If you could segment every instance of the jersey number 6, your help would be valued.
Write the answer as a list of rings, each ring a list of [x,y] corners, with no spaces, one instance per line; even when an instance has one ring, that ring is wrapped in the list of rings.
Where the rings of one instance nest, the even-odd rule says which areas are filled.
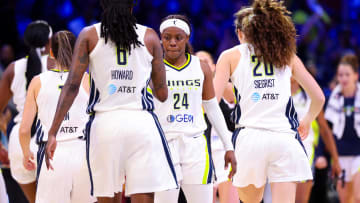
[[[125,49],[117,48],[116,47],[117,61],[118,65],[122,66],[126,66],[127,64],[127,51]]]

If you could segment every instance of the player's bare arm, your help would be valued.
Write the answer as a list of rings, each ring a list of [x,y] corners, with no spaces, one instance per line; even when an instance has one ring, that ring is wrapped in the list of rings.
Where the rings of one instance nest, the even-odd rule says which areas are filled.
[[[236,47],[225,51],[221,54],[216,65],[216,72],[214,80],[215,93],[218,101],[220,101],[224,94],[224,92],[226,88],[230,77],[235,70],[240,60],[241,55],[237,48]]]
[[[213,83],[213,77],[212,72],[209,66],[206,62],[200,61],[201,67],[204,73],[203,92],[202,96],[203,102],[203,106],[206,112],[211,123],[217,131],[224,145],[226,152],[224,157],[225,161],[225,168],[227,169],[229,162],[232,168],[228,177],[232,178],[236,172],[237,168],[237,165],[233,148],[226,145],[231,145],[231,133],[228,131],[225,120],[221,112],[220,108],[216,102],[215,97],[215,93]],[[211,102],[213,99],[214,103],[212,105]]]
[[[74,51],[72,64],[70,70],[68,78],[61,92],[56,111],[54,119],[51,127],[49,131],[49,136],[55,136],[59,128],[64,117],[70,108],[74,100],[78,93],[82,78],[89,64],[89,32],[92,30],[89,28],[84,28],[81,32],[76,42]]]
[[[163,52],[158,35],[156,34],[154,30],[150,29],[147,29],[147,31],[145,35],[145,44],[150,53],[153,55],[152,66],[152,71],[151,76],[153,87],[153,92],[157,99],[163,102],[167,99],[168,95],[168,93],[166,81],[166,75],[165,68],[163,60]]]
[[[76,42],[71,66],[69,75],[67,80],[61,92],[53,122],[49,132],[48,138],[48,142],[46,148],[46,164],[48,169],[52,169],[49,159],[52,159],[57,145],[56,140],[56,135],[61,124],[63,119],[73,103],[75,98],[78,94],[82,79],[85,72],[89,64],[89,54],[94,47],[96,43],[93,42],[98,40],[91,39],[90,35],[97,31],[92,28],[87,27],[82,30]]]

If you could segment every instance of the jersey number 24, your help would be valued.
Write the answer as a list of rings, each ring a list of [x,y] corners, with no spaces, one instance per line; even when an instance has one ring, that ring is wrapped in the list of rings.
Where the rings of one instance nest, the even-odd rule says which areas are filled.
[[[188,101],[188,94],[186,93],[183,94],[183,96],[181,94],[177,93],[175,93],[174,95],[173,93],[173,98],[175,102],[174,103],[174,109],[177,110],[181,109],[181,107],[185,107],[185,109],[188,109],[189,106]],[[182,100],[181,97],[181,95],[182,96]]]

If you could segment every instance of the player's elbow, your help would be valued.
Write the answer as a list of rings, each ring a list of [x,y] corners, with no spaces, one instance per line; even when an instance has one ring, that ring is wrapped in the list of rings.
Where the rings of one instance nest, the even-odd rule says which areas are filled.
[[[24,136],[29,135],[30,135],[31,132],[30,129],[24,128],[20,128],[19,131],[19,136],[21,140]]]
[[[168,96],[168,92],[167,88],[163,88],[159,89],[156,93],[156,97],[159,101],[164,102],[167,100]]]
[[[323,107],[325,103],[325,99],[326,101],[325,96],[321,91],[321,93],[318,97],[318,100],[321,105],[321,107]]]

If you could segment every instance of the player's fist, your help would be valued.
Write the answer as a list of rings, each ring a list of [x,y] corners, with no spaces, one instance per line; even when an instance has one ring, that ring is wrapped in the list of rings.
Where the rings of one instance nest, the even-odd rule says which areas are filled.
[[[230,162],[231,166],[231,170],[228,176],[229,179],[233,179],[232,178],[236,172],[237,170],[237,164],[235,156],[234,151],[227,151],[225,154],[225,169],[227,169]]]
[[[48,140],[48,141],[46,145],[46,150],[45,157],[47,169],[50,170],[48,169],[54,170],[50,162],[50,160],[53,160],[54,153],[56,149],[57,143],[55,135],[50,135],[49,133]]]

